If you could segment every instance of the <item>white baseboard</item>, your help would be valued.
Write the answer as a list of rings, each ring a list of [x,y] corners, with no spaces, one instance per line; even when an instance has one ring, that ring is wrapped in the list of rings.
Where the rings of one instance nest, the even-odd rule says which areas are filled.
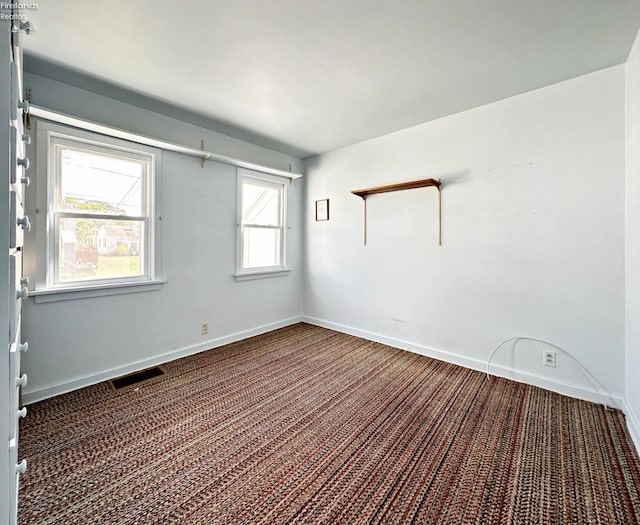
[[[345,325],[309,316],[302,316],[302,321],[307,323],[345,333],[429,357],[483,372],[487,370],[487,362],[481,360],[419,344],[394,338]],[[536,386],[568,396],[593,402],[605,404],[611,407],[622,409],[623,405],[623,399],[583,387],[551,380],[541,376],[498,365],[492,365],[490,369],[491,375],[493,375]]]
[[[390,337],[349,326],[308,316],[296,316],[290,318],[219,337],[193,345],[169,351],[146,359],[133,362],[125,365],[67,381],[23,392],[23,403],[26,405],[127,374],[211,349],[297,323],[302,321],[310,324],[327,328],[416,353],[422,355],[483,372],[486,372],[486,362],[477,359],[419,344]],[[596,391],[577,386],[550,380],[546,378],[497,365],[492,365],[490,374],[533,385],[576,398],[607,404],[621,409],[625,413],[629,430],[636,447],[640,452],[640,421],[629,405],[619,398],[610,396],[603,396]]]
[[[27,405],[65,393],[144,369],[162,364],[173,360],[191,355],[264,333],[303,321],[301,316],[294,317],[263,325],[243,331],[230,334],[185,347],[173,350],[145,359],[133,362],[125,365],[67,381],[23,392],[23,404]]]
[[[625,399],[623,406],[623,411],[626,417],[626,421],[629,432],[635,445],[637,451],[640,456],[640,419]]]

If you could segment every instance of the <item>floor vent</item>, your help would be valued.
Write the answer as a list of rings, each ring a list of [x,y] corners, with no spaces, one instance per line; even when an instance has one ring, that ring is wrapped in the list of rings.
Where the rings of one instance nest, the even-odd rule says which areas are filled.
[[[159,367],[152,367],[144,370],[123,376],[109,381],[109,383],[114,390],[118,390],[123,388],[141,383],[150,379],[164,374],[164,371]]]

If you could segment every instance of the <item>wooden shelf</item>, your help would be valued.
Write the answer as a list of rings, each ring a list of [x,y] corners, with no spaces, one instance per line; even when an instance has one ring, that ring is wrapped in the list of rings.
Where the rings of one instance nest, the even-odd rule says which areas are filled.
[[[364,199],[369,195],[397,191],[413,189],[424,187],[435,186],[440,188],[441,184],[439,180],[431,178],[388,185],[356,190],[352,190],[352,193]]]
[[[352,194],[359,196],[363,199],[363,241],[365,246],[367,243],[367,198],[369,195],[376,194],[427,187],[434,187],[438,190],[437,195],[437,243],[440,247],[442,243],[441,234],[441,181],[438,179],[429,178],[425,179],[374,187],[356,190],[352,190]]]

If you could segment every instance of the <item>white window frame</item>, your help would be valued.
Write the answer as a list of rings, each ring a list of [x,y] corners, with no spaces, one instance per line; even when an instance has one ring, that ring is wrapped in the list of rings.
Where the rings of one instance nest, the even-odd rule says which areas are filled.
[[[165,281],[161,279],[161,199],[161,150],[98,134],[45,121],[36,121],[36,208],[35,241],[31,247],[34,255],[31,259],[31,274],[35,276],[35,290],[30,291],[37,303],[160,289]],[[96,153],[108,153],[148,162],[148,172],[143,183],[143,196],[146,206],[146,215],[139,217],[87,213],[58,210],[56,203],[60,203],[60,174],[56,167],[56,157],[57,145],[73,147]],[[137,276],[64,282],[58,281],[58,218],[98,218],[122,220],[144,220],[145,252],[143,275]]]
[[[287,230],[288,201],[287,188],[290,181],[283,177],[275,176],[247,169],[239,168],[237,172],[237,225],[236,256],[236,271],[234,275],[238,281],[270,277],[276,277],[288,275],[291,270],[287,265]],[[280,226],[262,226],[243,223],[242,211],[243,207],[243,185],[245,181],[261,186],[278,189],[280,193]],[[280,265],[254,268],[244,268],[243,264],[244,258],[244,232],[246,226],[267,228],[280,230]]]

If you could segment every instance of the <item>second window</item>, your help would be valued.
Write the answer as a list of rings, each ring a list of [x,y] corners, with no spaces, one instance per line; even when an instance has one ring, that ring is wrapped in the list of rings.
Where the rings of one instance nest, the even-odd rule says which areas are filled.
[[[277,179],[239,169],[239,213],[238,266],[237,270],[239,274],[284,269],[285,265],[285,242],[286,188],[285,183]]]

